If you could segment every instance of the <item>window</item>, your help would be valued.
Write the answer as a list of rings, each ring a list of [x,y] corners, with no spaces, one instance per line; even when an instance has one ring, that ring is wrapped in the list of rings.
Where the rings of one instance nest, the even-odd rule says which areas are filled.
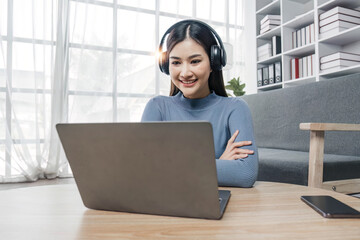
[[[233,44],[235,58],[239,59],[238,47],[235,43],[240,40],[242,31],[242,0],[69,0],[68,24],[66,30],[68,37],[68,47],[66,81],[66,93],[64,104],[69,122],[88,122],[139,121],[147,101],[157,94],[168,95],[170,84],[168,76],[160,74],[154,54],[163,33],[174,23],[182,19],[195,18],[205,21],[212,25],[224,41]],[[31,169],[47,169],[49,151],[48,142],[51,116],[52,112],[51,105],[54,82],[54,70],[55,64],[58,8],[59,0],[0,0],[0,111],[0,183],[19,176],[31,175]],[[238,75],[242,61],[235,61],[231,70],[223,72],[226,80]]]

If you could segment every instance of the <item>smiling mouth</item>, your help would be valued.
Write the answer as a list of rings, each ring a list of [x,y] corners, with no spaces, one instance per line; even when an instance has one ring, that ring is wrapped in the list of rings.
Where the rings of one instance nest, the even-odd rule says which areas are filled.
[[[183,80],[179,80],[181,83],[186,84],[190,84],[194,83],[199,79],[194,79],[196,80],[187,80],[189,81]]]

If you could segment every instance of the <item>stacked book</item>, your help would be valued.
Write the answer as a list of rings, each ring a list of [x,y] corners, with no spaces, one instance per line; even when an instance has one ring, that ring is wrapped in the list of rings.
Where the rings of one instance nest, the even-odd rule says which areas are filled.
[[[259,87],[271,84],[280,83],[282,80],[281,66],[281,62],[277,62],[258,69],[257,86]]]
[[[315,75],[314,74],[314,68],[315,58],[315,54],[311,54],[313,55],[306,56],[302,58],[294,58],[290,60],[290,79],[294,79],[307,77]]]
[[[320,38],[324,38],[333,35],[350,28],[360,25],[360,11],[341,7],[338,6],[319,15],[319,26]]]
[[[296,48],[312,43],[315,41],[315,27],[314,23],[297,30],[293,32],[292,33],[292,47],[293,49]]]
[[[263,45],[258,47],[257,50],[258,61],[260,61],[270,58],[272,55],[272,45],[271,43],[267,43]]]
[[[265,60],[271,57],[281,53],[281,37],[279,36],[273,36],[271,42],[272,43],[267,43],[257,48],[257,52],[258,60],[259,61]]]
[[[281,24],[281,16],[279,15],[266,15],[260,22],[260,34],[262,34],[274,28],[275,28]]]
[[[360,54],[341,52],[336,52],[336,53],[325,56],[320,58],[320,70],[324,70],[329,71],[334,70],[338,70],[342,68],[347,67],[358,65],[360,65]]]

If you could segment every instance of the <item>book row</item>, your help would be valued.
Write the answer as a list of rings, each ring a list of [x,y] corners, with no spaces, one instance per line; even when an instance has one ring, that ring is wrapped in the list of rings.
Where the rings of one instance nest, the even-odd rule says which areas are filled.
[[[325,38],[331,36],[340,32],[356,26],[360,25],[360,11],[337,6],[319,15],[319,30],[320,38]]]
[[[324,70],[328,71],[333,70],[338,70],[345,67],[349,67],[357,65],[360,65],[360,54],[349,53],[345,52],[337,52],[320,58],[320,70]]]
[[[311,54],[313,55],[306,56],[302,58],[296,58],[290,59],[290,78],[291,80],[299,78],[307,77],[312,76],[314,75],[315,55],[316,54]]]
[[[293,32],[292,33],[292,47],[293,49],[315,42],[315,27],[314,23],[297,30]]]
[[[273,36],[270,43],[267,43],[263,45],[258,47],[257,50],[258,61],[266,60],[267,59],[271,57],[281,53],[281,37],[279,36]]]
[[[267,85],[272,84],[278,83],[282,81],[281,64],[281,62],[277,62],[261,68],[260,67],[257,71],[257,86],[259,87]]]

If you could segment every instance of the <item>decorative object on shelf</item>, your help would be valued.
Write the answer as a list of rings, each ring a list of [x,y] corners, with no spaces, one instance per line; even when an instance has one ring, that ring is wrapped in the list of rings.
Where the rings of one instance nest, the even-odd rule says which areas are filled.
[[[233,92],[234,96],[241,96],[245,94],[244,87],[245,89],[246,84],[244,83],[241,84],[240,77],[236,78],[234,77],[228,82],[229,84],[225,86],[226,89],[234,91]]]

